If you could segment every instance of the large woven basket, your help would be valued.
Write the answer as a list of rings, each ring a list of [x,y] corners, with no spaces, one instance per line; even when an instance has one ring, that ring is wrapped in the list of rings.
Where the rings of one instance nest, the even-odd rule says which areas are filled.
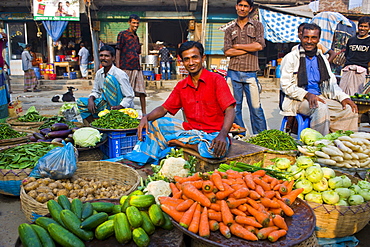
[[[31,136],[29,135],[20,137],[15,138],[7,139],[0,140],[0,146],[7,146],[16,144],[25,143],[30,141],[29,137]]]
[[[20,194],[20,190],[21,182],[24,178],[28,177],[32,170],[33,169],[0,169],[0,194],[2,194],[14,196],[19,196]]]
[[[27,128],[25,127],[32,128],[33,128],[41,126],[45,121],[35,122],[22,122],[18,121],[18,117],[11,117],[13,118],[9,118],[5,121],[13,127],[22,128]],[[43,116],[49,118],[47,117],[52,117],[52,115],[41,115]]]
[[[317,229],[316,234],[318,238],[333,238],[349,236],[354,234],[360,231],[367,225],[370,220],[370,201],[360,205],[350,206],[340,206],[324,204],[320,204],[312,202],[307,202],[314,211],[316,218],[316,225]],[[352,183],[357,183],[359,179],[351,175],[336,171],[336,176],[345,175],[351,179]]]
[[[136,189],[140,182],[140,177],[137,171],[127,166],[120,163],[115,162],[101,161],[82,161],[77,163],[77,169],[74,175],[81,177],[85,177],[97,179],[106,180],[110,179],[115,180],[121,184],[132,185],[130,189],[125,192],[125,194],[129,194]],[[45,203],[40,203],[31,197],[27,195],[22,185],[21,188],[20,198],[21,202],[21,207],[28,221],[32,222],[39,217],[44,215],[48,213],[47,204]]]

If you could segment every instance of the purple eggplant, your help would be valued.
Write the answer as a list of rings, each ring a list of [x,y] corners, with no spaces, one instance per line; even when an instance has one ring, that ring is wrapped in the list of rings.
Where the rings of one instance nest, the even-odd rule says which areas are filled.
[[[55,138],[50,142],[55,143],[62,143],[63,139],[64,138]]]
[[[46,135],[52,130],[49,128],[43,128],[45,129],[41,129],[40,132],[41,134],[45,136]]]
[[[70,129],[66,129],[68,130],[64,130],[52,131],[47,134],[48,139],[49,138],[64,138],[68,136],[68,135],[72,133],[72,130]]]
[[[31,136],[29,136],[29,140],[32,142],[36,142],[37,140],[33,135]]]
[[[69,129],[69,126],[67,124],[63,123],[56,123],[51,126],[51,131],[67,130]]]
[[[35,132],[34,134],[33,132],[33,135],[37,140],[42,139],[40,140],[45,140],[46,139],[45,136],[40,133]]]

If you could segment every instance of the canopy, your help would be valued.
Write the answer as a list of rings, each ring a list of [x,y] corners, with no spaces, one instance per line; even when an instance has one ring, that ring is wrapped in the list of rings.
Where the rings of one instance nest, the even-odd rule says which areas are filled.
[[[67,27],[68,21],[42,21],[43,24],[48,34],[52,37],[53,41],[58,41],[66,27]]]

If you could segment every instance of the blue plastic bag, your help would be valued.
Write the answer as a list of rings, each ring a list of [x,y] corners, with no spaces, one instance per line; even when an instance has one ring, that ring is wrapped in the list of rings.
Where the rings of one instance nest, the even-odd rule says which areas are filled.
[[[40,158],[37,164],[31,173],[30,176],[38,178],[44,177],[48,177],[54,179],[63,179],[72,177],[77,168],[77,155],[75,152],[74,146],[70,142],[66,144],[63,140],[64,146],[55,148],[48,152],[47,154]]]

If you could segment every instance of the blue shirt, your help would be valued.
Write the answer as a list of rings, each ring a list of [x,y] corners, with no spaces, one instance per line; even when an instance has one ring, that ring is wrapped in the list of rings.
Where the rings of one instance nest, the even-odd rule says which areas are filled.
[[[306,90],[310,93],[314,94],[315,95],[320,95],[321,93],[319,86],[320,76],[320,72],[319,70],[317,57],[315,56],[310,59],[310,58],[306,56],[306,68],[308,80],[308,85],[306,86]]]

